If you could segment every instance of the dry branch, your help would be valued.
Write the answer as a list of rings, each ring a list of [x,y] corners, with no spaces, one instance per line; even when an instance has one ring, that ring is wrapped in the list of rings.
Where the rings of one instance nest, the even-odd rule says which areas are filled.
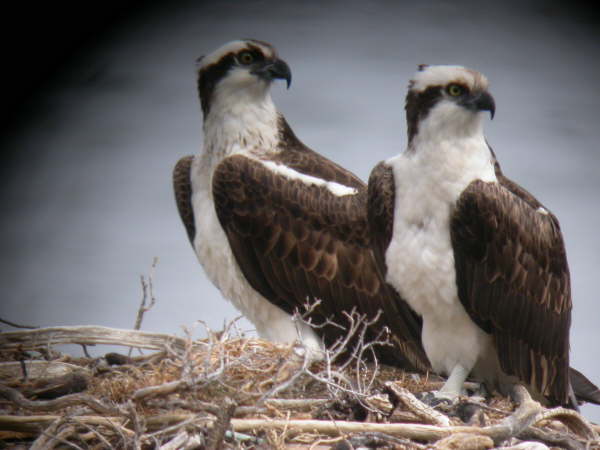
[[[73,394],[67,395],[51,400],[41,400],[33,401],[26,398],[18,391],[6,386],[0,385],[0,395],[6,399],[25,409],[33,411],[56,411],[71,406],[84,405],[96,412],[102,414],[114,414],[119,412],[117,408],[107,406],[90,395],[82,394]]]
[[[14,328],[34,329],[38,328],[40,327],[29,325],[19,324],[11,321],[5,320],[7,319],[0,318],[0,323],[2,323],[10,326]]]
[[[67,363],[56,361],[32,360],[34,361],[4,362],[0,362],[0,379],[5,380],[12,378],[19,378],[23,377],[23,365],[25,365],[28,380],[46,378],[52,378],[62,376],[76,372],[83,372],[87,374],[91,374],[90,370],[86,368]]]
[[[41,429],[45,429],[63,416],[59,415],[46,415],[26,416],[0,415],[0,430],[5,431],[9,431],[31,433],[39,433]],[[114,416],[76,416],[78,422],[93,426],[103,426],[111,428],[115,425],[123,425],[127,420],[126,418]]]
[[[231,419],[231,428],[237,432],[247,432],[272,430],[279,431],[287,430],[290,435],[296,435],[302,433],[312,433],[321,435],[336,436],[343,434],[366,433],[384,433],[392,436],[430,442],[439,440],[453,434],[466,433],[489,436],[493,439],[501,437],[499,429],[495,426],[481,428],[469,426],[457,426],[443,427],[419,424],[395,424],[342,421],[318,420],[255,419]],[[40,427],[47,426],[62,416],[55,415],[45,415],[43,416],[0,416],[0,429],[14,431],[35,431]],[[213,420],[203,419],[191,414],[167,414],[148,418],[146,424],[149,429],[158,429],[165,425],[170,426],[189,421],[198,421],[212,426]],[[108,420],[121,424],[125,420],[119,417],[81,416],[77,419],[88,424],[99,424],[106,425]],[[511,437],[505,433],[504,439]]]
[[[542,410],[538,414],[535,421],[537,423],[543,420],[557,419],[570,428],[575,434],[583,436],[590,440],[598,440],[598,434],[592,425],[579,413],[573,410],[560,407]]]
[[[15,350],[33,350],[54,345],[71,344],[91,345],[100,344],[126,346],[130,346],[154,350],[162,350],[169,345],[181,349],[185,348],[185,339],[167,334],[120,329],[97,326],[65,326],[63,327],[51,327],[25,331],[4,332],[0,334],[0,350],[8,351]]]
[[[411,412],[424,421],[425,423],[440,426],[449,426],[450,424],[448,417],[442,414],[433,408],[420,401],[409,391],[405,388],[401,386],[396,382],[388,382],[384,385],[389,388],[408,409]]]
[[[156,303],[156,300],[153,289],[153,281],[154,271],[158,262],[158,258],[154,257],[150,274],[147,281],[143,275],[140,276],[140,280],[142,289],[142,297],[140,305],[138,309],[134,326],[134,330],[140,330],[145,313],[152,309]],[[131,356],[133,348],[131,346],[128,352],[128,356]]]

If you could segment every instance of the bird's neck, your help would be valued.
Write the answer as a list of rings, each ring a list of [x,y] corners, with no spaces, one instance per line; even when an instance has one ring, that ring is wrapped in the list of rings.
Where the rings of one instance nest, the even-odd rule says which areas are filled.
[[[482,123],[479,118],[470,122],[466,122],[458,126],[442,126],[438,124],[424,123],[409,144],[407,155],[415,163],[427,168],[428,173],[442,181],[447,181],[452,183],[459,182],[459,184],[467,183],[475,179],[481,179],[485,181],[496,181],[492,156],[484,135]]]
[[[268,92],[261,96],[250,94],[234,96],[223,96],[211,105],[211,109],[204,121],[204,154],[212,160],[213,164],[232,154],[245,152],[261,154],[277,152],[279,143],[279,115]]]

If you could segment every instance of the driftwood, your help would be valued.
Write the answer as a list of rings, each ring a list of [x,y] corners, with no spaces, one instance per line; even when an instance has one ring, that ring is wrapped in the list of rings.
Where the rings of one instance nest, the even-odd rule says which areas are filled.
[[[237,432],[253,432],[259,430],[287,431],[290,436],[305,433],[333,436],[346,435],[358,433],[377,433],[424,442],[434,442],[452,435],[465,435],[486,436],[496,443],[517,436],[527,428],[538,422],[539,406],[527,402],[521,411],[505,423],[481,428],[469,426],[439,426],[420,424],[376,423],[341,421],[313,420],[259,419],[230,419],[231,428]],[[0,429],[4,430],[34,432],[60,419],[59,415],[23,416],[0,416]],[[214,426],[215,420],[198,417],[192,414],[171,414],[147,418],[147,426],[149,430],[156,430],[163,426],[172,426],[184,423],[189,424]],[[98,425],[110,423],[124,423],[122,417],[81,416],[77,418],[83,423]]]
[[[433,408],[420,401],[409,391],[405,388],[401,386],[396,382],[388,382],[384,385],[392,391],[408,410],[424,421],[425,423],[444,427],[450,426],[450,422],[449,418]]]
[[[111,328],[99,326],[66,326],[60,327],[41,328],[28,331],[0,332],[0,349],[6,351],[15,351],[43,349],[54,345],[69,344],[92,345],[100,344],[143,348],[153,350],[162,350],[167,346],[182,348],[185,346],[185,339],[167,334]]]
[[[508,399],[498,399],[495,403],[478,406],[484,425],[473,425],[423,403],[413,394],[437,386],[437,381],[428,384],[428,377],[412,375],[362,361],[370,346],[355,349],[350,362],[337,359],[342,354],[344,341],[327,354],[324,361],[315,363],[292,346],[279,346],[260,340],[231,335],[231,327],[218,334],[207,329],[208,339],[200,341],[162,334],[91,326],[60,327],[0,333],[0,349],[3,353],[48,349],[55,344],[106,344],[160,350],[154,355],[132,358],[117,355],[104,359],[81,359],[67,366],[67,371],[91,373],[91,386],[83,393],[64,395],[51,400],[26,398],[20,361],[13,362],[5,385],[0,385],[0,396],[5,414],[0,416],[0,441],[15,432],[29,436],[31,448],[53,448],[59,446],[86,448],[93,445],[105,448],[230,448],[244,442],[276,448],[295,443],[328,446],[345,442],[350,446],[400,446],[416,448],[487,448],[526,441],[535,441],[571,449],[599,446],[597,426],[589,424],[579,413],[561,408],[547,409],[531,399],[525,389],[518,389],[519,400],[517,409]],[[353,333],[361,333],[361,317],[351,317]],[[27,360],[27,367],[59,365],[59,361],[32,363]],[[404,416],[418,423],[391,423],[392,419]],[[117,365],[108,367],[107,360]],[[388,394],[396,401],[391,404]]]
[[[9,362],[0,362],[0,380],[19,377],[26,378],[30,380],[37,379],[53,378],[71,374],[75,372],[83,372],[88,375],[91,375],[91,371],[86,368],[72,364],[56,361],[33,360],[29,361]]]

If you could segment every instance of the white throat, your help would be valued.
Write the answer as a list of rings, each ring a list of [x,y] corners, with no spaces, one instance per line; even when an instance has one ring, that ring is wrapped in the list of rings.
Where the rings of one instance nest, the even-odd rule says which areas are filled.
[[[216,87],[211,104],[210,110],[204,121],[204,157],[210,160],[210,166],[217,164],[225,157],[239,152],[262,153],[269,153],[278,151],[279,136],[278,123],[278,113],[268,90],[269,86],[264,82],[253,82],[252,86],[240,86],[240,83],[235,83],[235,76],[231,75]]]
[[[469,183],[477,179],[489,182],[496,181],[494,166],[491,152],[486,142],[483,130],[483,119],[484,113],[479,113],[474,118],[472,112],[468,111],[449,103],[441,103],[434,108],[428,117],[422,120],[408,150],[403,156],[410,158],[413,164],[420,166],[417,175],[420,179],[425,177],[445,188],[449,196],[448,201],[453,202]],[[446,120],[446,115],[452,115],[453,121]]]

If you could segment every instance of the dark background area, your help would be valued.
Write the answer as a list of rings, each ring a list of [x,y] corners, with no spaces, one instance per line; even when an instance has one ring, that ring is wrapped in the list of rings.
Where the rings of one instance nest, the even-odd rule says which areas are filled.
[[[1,120],[7,128],[21,124],[36,108],[40,92],[52,88],[58,74],[68,66],[76,64],[84,53],[92,51],[115,30],[139,19],[144,13],[157,7],[156,2],[142,1],[119,1],[109,0],[101,2],[37,2],[33,4],[26,2],[11,2],[3,7],[4,23],[0,30],[2,45],[2,84],[5,88]]]
[[[200,111],[195,90],[194,59],[237,37],[254,37],[272,42],[293,69],[294,83],[289,91],[274,85],[273,97],[300,137],[309,145],[366,179],[373,165],[405,148],[403,99],[407,82],[419,63],[465,64],[488,75],[498,107],[496,117],[485,129],[506,173],[540,198],[561,220],[572,273],[574,303],[572,337],[572,364],[600,384],[598,275],[600,271],[600,131],[598,116],[600,101],[600,23],[598,11],[589,2],[522,2],[431,1],[411,2],[380,1],[288,2],[282,1],[162,2],[45,3],[5,5],[4,26],[0,28],[2,59],[1,175],[0,274],[0,318],[42,326],[95,324],[118,327],[132,327],[141,294],[139,274],[148,274],[153,257],[159,257],[154,282],[158,303],[144,321],[143,329],[175,333],[200,318],[216,329],[238,314],[207,281],[185,237],[171,196],[170,171],[179,157],[200,151],[202,140]],[[600,421],[600,406],[585,408],[589,418]]]

